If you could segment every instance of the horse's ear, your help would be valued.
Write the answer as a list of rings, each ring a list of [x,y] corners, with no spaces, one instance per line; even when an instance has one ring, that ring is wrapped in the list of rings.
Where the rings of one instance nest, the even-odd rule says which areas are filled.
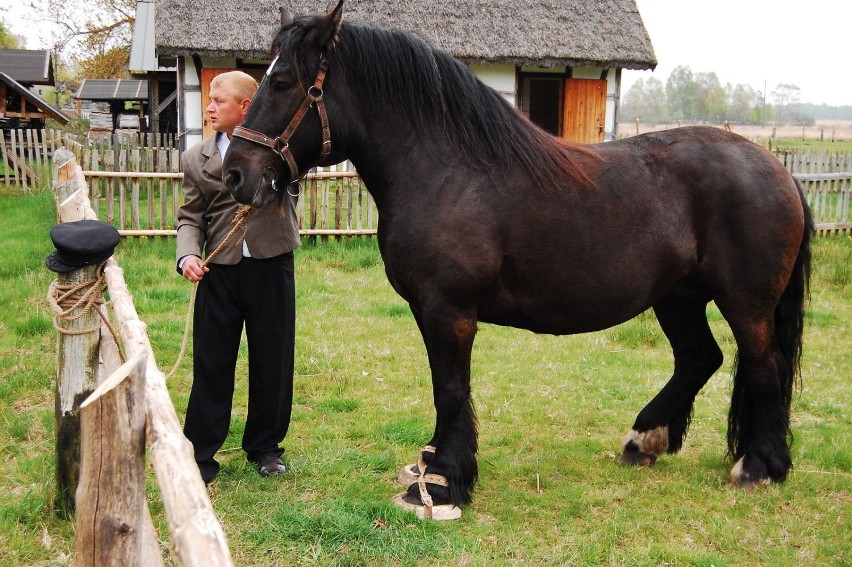
[[[293,17],[287,8],[283,7],[279,7],[280,17],[280,23],[281,27],[284,27],[292,23],[293,23]]]
[[[339,0],[337,6],[318,21],[313,33],[316,33],[316,38],[321,48],[330,50],[334,48],[338,39],[338,35],[342,19],[344,0]]]

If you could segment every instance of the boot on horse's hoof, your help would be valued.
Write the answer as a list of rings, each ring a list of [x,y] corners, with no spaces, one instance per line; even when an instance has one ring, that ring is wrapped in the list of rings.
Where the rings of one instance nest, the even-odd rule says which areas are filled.
[[[398,493],[393,499],[393,504],[407,511],[414,511],[420,520],[429,519],[438,521],[459,519],[463,513],[460,508],[451,503],[441,504],[434,504],[433,497],[427,490],[426,486],[431,485],[445,488],[450,486],[445,476],[434,474],[426,474],[424,465],[416,482],[410,486],[408,490]]]
[[[425,470],[426,465],[430,462],[432,457],[435,453],[436,447],[427,444],[422,450],[417,462],[406,465],[400,469],[397,479],[400,484],[406,485],[410,485],[416,482],[420,475],[421,470]]]

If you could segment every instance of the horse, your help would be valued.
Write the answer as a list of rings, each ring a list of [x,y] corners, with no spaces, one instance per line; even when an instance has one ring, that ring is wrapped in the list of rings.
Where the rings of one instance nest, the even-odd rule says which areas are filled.
[[[732,459],[731,485],[746,489],[784,481],[791,467],[790,403],[800,373],[804,312],[810,276],[812,217],[800,187],[770,152],[735,134],[713,127],[682,127],[599,144],[573,144],[540,130],[452,56],[407,33],[344,21],[342,0],[328,14],[284,19],[271,47],[274,58],[224,160],[223,177],[236,200],[256,208],[280,203],[310,168],[352,160],[379,211],[377,239],[389,283],[409,305],[425,344],[431,373],[435,414],[434,433],[415,464],[405,469],[412,484],[393,501],[421,517],[456,518],[470,502],[477,477],[478,432],[470,385],[471,354],[479,321],[560,336],[611,328],[652,308],[673,352],[674,369],[669,381],[639,413],[621,445],[621,462],[651,466],[663,453],[676,453],[684,443],[696,394],[723,363],[723,354],[711,332],[705,309],[713,300],[732,331],[736,344],[726,455]]]

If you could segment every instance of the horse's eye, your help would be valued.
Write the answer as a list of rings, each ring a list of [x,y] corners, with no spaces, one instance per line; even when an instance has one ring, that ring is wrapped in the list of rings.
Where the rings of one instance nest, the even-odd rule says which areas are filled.
[[[286,77],[279,74],[280,75],[274,75],[271,77],[270,84],[272,86],[273,90],[282,92],[289,90],[293,86],[293,82]]]

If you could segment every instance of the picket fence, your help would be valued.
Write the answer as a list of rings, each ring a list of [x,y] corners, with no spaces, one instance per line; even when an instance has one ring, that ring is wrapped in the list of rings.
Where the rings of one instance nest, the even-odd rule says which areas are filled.
[[[12,184],[37,187],[49,180],[50,158],[58,147],[65,147],[73,152],[89,183],[92,206],[100,219],[115,225],[124,236],[171,236],[175,234],[175,213],[183,200],[179,149],[174,148],[174,138],[118,134],[108,143],[93,144],[80,142],[76,137],[54,130],[15,130],[0,137],[0,153],[6,157],[4,175],[0,178],[8,189]],[[303,236],[324,238],[375,234],[379,218],[375,203],[351,165],[347,163],[311,172],[303,183],[298,208],[300,231]],[[800,182],[814,213],[818,231],[824,234],[852,234],[852,220],[849,209],[852,178],[852,152],[790,149],[773,149],[779,160]]]

